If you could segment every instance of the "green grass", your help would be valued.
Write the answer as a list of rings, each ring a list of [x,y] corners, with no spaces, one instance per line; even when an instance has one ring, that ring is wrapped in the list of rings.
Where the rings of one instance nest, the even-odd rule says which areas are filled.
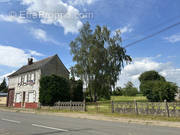
[[[124,102],[134,101],[135,100],[139,102],[143,102],[147,101],[147,98],[143,96],[136,96],[132,97],[124,96],[111,96],[111,100],[115,101]]]

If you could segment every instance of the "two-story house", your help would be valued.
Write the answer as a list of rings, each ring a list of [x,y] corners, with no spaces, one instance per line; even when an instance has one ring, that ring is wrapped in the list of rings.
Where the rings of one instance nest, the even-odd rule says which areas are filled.
[[[42,76],[46,76],[54,74],[60,76],[64,77],[68,79],[69,77],[69,72],[62,62],[59,58],[58,55],[54,55],[45,59],[35,62],[34,63],[32,58],[29,58],[28,60],[28,64],[22,67],[18,70],[12,74],[8,76],[8,93],[7,106],[12,107],[17,107],[22,108],[20,107],[29,108],[36,108],[38,107],[39,99],[39,89],[40,85],[39,81]]]

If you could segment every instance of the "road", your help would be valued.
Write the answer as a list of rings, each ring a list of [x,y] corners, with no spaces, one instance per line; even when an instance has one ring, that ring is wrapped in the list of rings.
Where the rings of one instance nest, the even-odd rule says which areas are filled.
[[[116,122],[100,121],[94,120],[82,119],[66,117],[45,115],[31,114],[26,113],[10,112],[0,111],[0,135],[180,135],[180,128],[177,128],[163,127],[146,125],[132,124]]]

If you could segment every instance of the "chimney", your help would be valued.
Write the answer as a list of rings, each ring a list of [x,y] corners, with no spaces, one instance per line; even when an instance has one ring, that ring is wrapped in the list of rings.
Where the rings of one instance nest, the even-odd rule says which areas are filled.
[[[28,65],[29,65],[33,64],[33,58],[28,58]]]

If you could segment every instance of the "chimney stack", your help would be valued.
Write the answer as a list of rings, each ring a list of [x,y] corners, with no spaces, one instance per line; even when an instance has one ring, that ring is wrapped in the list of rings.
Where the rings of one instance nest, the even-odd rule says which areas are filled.
[[[33,64],[33,58],[28,58],[28,65],[29,65]]]

